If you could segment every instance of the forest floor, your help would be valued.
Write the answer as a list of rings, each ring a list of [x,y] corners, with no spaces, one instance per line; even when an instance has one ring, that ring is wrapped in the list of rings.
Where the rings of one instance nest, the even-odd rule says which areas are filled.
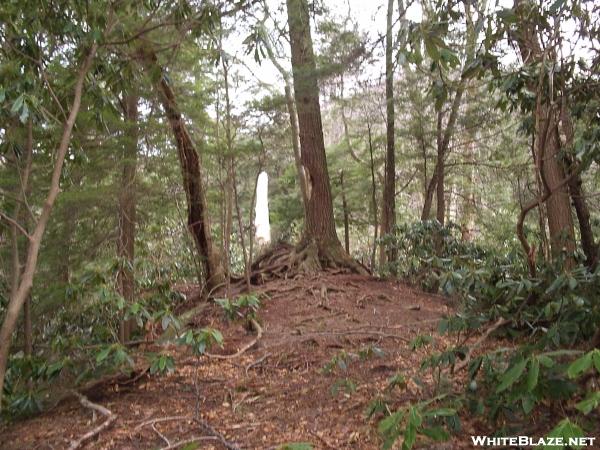
[[[367,421],[365,411],[372,400],[384,391],[391,377],[400,372],[408,381],[406,387],[389,394],[395,406],[431,397],[434,383],[427,372],[418,375],[421,360],[427,355],[442,349],[444,343],[437,337],[431,345],[411,350],[409,342],[419,334],[435,334],[438,320],[451,309],[443,297],[426,293],[402,283],[355,275],[324,274],[293,280],[277,280],[258,287],[256,291],[264,294],[258,316],[264,332],[257,344],[236,358],[220,359],[194,356],[187,347],[173,345],[167,348],[177,362],[175,372],[164,376],[142,376],[132,384],[107,383],[88,395],[90,400],[107,408],[118,416],[116,421],[83,447],[91,449],[142,449],[175,448],[176,443],[199,437],[199,448],[214,449],[227,448],[223,443],[210,437],[210,432],[193,419],[196,413],[228,442],[244,449],[271,449],[288,442],[310,442],[315,449],[378,449],[381,444],[376,425],[381,416]],[[103,417],[93,418],[92,412],[72,397],[50,411],[29,420],[18,422],[0,431],[0,446],[4,449],[66,449],[71,442],[102,423]],[[209,326],[219,329],[225,337],[224,349],[211,349],[214,353],[232,354],[256,337],[256,333],[247,331],[242,323],[227,321],[219,305],[212,304],[191,321],[198,327]],[[469,435],[474,433],[474,424],[463,421],[462,435],[445,444],[424,443],[421,448],[471,448]],[[146,345],[141,351],[160,351],[155,345]],[[346,364],[336,364],[336,356],[346,356]],[[425,382],[420,386],[411,379],[417,375]]]

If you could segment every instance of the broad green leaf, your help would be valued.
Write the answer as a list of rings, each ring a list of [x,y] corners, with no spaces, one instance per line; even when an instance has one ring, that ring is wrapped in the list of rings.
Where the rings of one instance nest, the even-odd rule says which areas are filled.
[[[592,352],[592,357],[595,368],[599,375],[600,373],[600,350],[596,349]]]
[[[10,113],[16,114],[21,108],[23,104],[24,100],[24,96],[22,93],[13,103],[13,104],[10,111],[12,112]]]
[[[444,441],[448,440],[450,436],[448,432],[441,427],[434,427],[430,428],[425,428],[420,431],[422,434],[428,437],[433,440],[438,441]]]
[[[567,375],[572,379],[576,378],[583,373],[589,369],[592,365],[592,352],[589,352],[576,360],[568,367],[567,371]]]
[[[425,418],[426,417],[434,417],[432,418],[441,417],[447,417],[456,415],[456,410],[451,408],[437,408],[439,409],[430,410],[424,413]]]
[[[112,348],[110,347],[106,347],[97,354],[96,358],[96,362],[99,363],[105,360],[108,356],[111,351]]]
[[[528,359],[524,359],[509,369],[501,378],[500,385],[496,388],[496,393],[500,393],[508,388],[518,380],[521,376],[527,364]]]
[[[597,408],[600,404],[600,390],[595,392],[591,393],[583,400],[574,406],[585,415],[589,414],[593,410]]]
[[[306,442],[302,442],[300,443],[287,443],[282,445],[277,448],[279,450],[313,450],[313,448],[312,444]]]
[[[583,437],[584,433],[580,427],[573,423],[567,418],[564,418],[548,435],[548,437],[557,438],[562,437],[564,441],[568,441],[570,438],[574,438]],[[546,445],[543,450],[548,450],[563,449],[565,446]],[[573,446],[573,448],[581,448],[578,446]]]
[[[540,363],[537,357],[532,357],[530,361],[529,369],[527,377],[527,389],[531,392],[537,386],[538,382]]]
[[[199,443],[195,442],[191,442],[193,443],[190,443],[181,448],[181,450],[195,450],[199,448],[201,448],[200,447]]]

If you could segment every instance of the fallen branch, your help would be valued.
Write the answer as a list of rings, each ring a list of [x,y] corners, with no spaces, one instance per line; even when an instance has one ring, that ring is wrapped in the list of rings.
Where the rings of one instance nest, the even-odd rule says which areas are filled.
[[[454,369],[454,373],[455,373],[463,369],[469,364],[473,350],[480,346],[493,332],[502,326],[510,322],[510,320],[500,317],[493,325],[486,330],[474,344],[470,346],[466,353],[465,358],[456,365]]]
[[[246,376],[247,376],[250,369],[259,365],[270,356],[271,356],[271,353],[268,352],[260,358],[246,366],[245,371]]]
[[[303,337],[310,337],[322,335],[338,335],[342,336],[345,335],[371,335],[400,340],[404,342],[409,342],[410,340],[402,336],[378,331],[362,330],[352,329],[354,330],[345,330],[325,332],[314,332],[303,335]]]
[[[218,359],[233,359],[238,357],[256,345],[258,341],[262,338],[263,330],[259,323],[254,319],[250,317],[250,322],[255,330],[257,331],[257,335],[255,339],[254,339],[249,343],[244,346],[238,351],[236,353],[229,355],[224,355],[205,353],[207,357]]]
[[[100,405],[91,402],[84,396],[75,391],[73,395],[77,396],[81,405],[96,412],[97,412],[106,417],[106,419],[102,424],[85,434],[80,438],[73,441],[69,447],[69,450],[75,450],[82,446],[87,441],[93,438],[112,425],[117,418],[117,415],[113,414],[110,410]]]
[[[229,450],[240,450],[236,443],[232,443],[225,439],[225,437],[206,422],[204,420],[197,418],[196,421],[198,423],[215,438],[226,448]]]
[[[172,421],[187,420],[192,421],[195,419],[191,416],[171,416],[167,417],[163,417],[151,419],[147,420],[148,421],[143,422],[135,427],[134,431],[137,431],[145,426],[167,421]]]

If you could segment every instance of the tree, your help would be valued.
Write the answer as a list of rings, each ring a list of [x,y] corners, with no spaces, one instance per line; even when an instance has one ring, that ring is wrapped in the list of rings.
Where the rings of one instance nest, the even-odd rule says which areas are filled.
[[[392,24],[394,5],[394,0],[388,0],[387,15],[386,42],[385,56],[386,68],[386,153],[385,176],[384,180],[382,214],[381,227],[381,236],[388,234],[393,233],[396,222],[396,209],[395,205],[396,187],[395,176],[396,178],[395,149],[395,122],[394,99],[394,90],[393,81],[394,77],[393,54]],[[390,246],[386,252],[380,251],[380,264],[382,267],[386,260],[394,261],[396,257],[394,246]]]
[[[127,136],[123,151],[121,185],[119,199],[119,213],[117,249],[119,260],[118,282],[120,293],[124,299],[126,304],[134,303],[135,292],[134,265],[134,257],[136,218],[136,187],[135,180],[136,176],[138,145],[138,107],[139,97],[133,93],[128,93],[122,101],[123,114],[125,119],[125,128]],[[119,335],[120,341],[124,343],[130,340],[131,330],[133,322],[129,320],[121,320]]]
[[[19,281],[18,287],[10,297],[9,303],[4,320],[0,329],[0,406],[1,404],[4,381],[12,336],[19,314],[31,291],[42,239],[48,223],[55,202],[60,190],[60,180],[63,166],[70,141],[72,130],[80,108],[85,79],[91,67],[98,48],[97,42],[93,42],[88,50],[77,74],[75,85],[73,91],[73,100],[67,117],[64,123],[60,140],[56,152],[56,157],[49,186],[49,190],[44,202],[41,212],[36,221],[31,234],[24,233],[28,237],[27,255],[22,275]]]
[[[333,211],[332,199],[323,134],[315,60],[310,29],[310,20],[307,0],[287,0],[287,10],[292,62],[294,90],[297,108],[301,153],[302,170],[306,185],[307,203],[304,233],[301,246],[304,248],[302,257],[309,256],[302,265],[304,270],[312,270],[325,266],[346,266],[362,272],[366,271],[350,258],[341,245],[336,232]]]
[[[537,29],[532,14],[533,10],[527,2],[515,0],[514,9],[519,18],[515,31],[515,35],[524,65],[538,65],[540,73],[537,80],[531,79],[528,88],[535,93],[535,105],[532,112],[534,123],[534,145],[532,149],[535,166],[542,182],[542,192],[547,209],[547,217],[552,255],[556,258],[566,255],[567,260],[566,268],[573,264],[572,255],[575,249],[574,227],[570,201],[567,174],[561,154],[560,138],[558,132],[558,112],[552,98],[545,95],[547,78],[545,72],[548,63],[555,67],[557,55],[557,41],[543,49],[540,43]],[[533,264],[531,255],[532,249],[526,249],[530,256],[530,269]],[[524,241],[524,232],[520,228],[519,236],[522,242]]]
[[[186,195],[188,211],[188,226],[193,238],[202,263],[204,280],[209,291],[222,283],[225,278],[222,263],[222,255],[213,247],[206,197],[206,190],[202,176],[202,169],[197,150],[188,132],[173,91],[158,62],[157,56],[151,48],[140,46],[138,50],[138,57],[150,75],[158,97],[162,105],[175,139]]]

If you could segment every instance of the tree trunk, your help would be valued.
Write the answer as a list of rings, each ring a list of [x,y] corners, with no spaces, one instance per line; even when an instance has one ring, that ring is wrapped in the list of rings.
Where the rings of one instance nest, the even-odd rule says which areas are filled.
[[[590,213],[585,198],[581,176],[578,174],[571,175],[575,170],[576,163],[575,158],[569,151],[573,144],[574,136],[573,124],[566,106],[566,100],[563,96],[563,101],[561,106],[559,135],[564,137],[564,142],[560,141],[562,147],[566,153],[564,160],[567,171],[571,176],[568,183],[569,193],[573,203],[577,217],[579,226],[581,243],[582,248],[586,257],[586,266],[594,271],[598,261],[598,247],[595,241],[590,220]]]
[[[229,68],[225,56],[221,57],[223,73],[225,97],[225,128],[226,146],[227,154],[225,158],[226,170],[227,175],[225,192],[226,196],[225,201],[225,228],[224,232],[225,254],[225,268],[227,277],[226,282],[227,284],[226,289],[228,298],[230,293],[231,265],[231,237],[233,230],[233,219],[234,197],[235,186],[234,185],[234,161],[231,116],[231,108],[229,94]],[[220,48],[222,44],[222,32],[220,38]]]
[[[314,256],[303,269],[312,271],[323,266],[346,266],[361,272],[366,272],[362,266],[351,260],[340,244],[335,228],[332,199],[323,135],[315,61],[310,30],[310,18],[306,0],[287,0],[287,8],[292,60],[294,88],[297,109],[301,150],[302,173],[306,183],[308,201],[303,240],[302,244],[306,247],[313,247],[310,251]]]
[[[243,218],[240,207],[237,186],[235,167],[233,167],[233,178],[234,200],[236,211],[238,226],[240,237],[240,243],[242,250],[244,262],[244,272],[247,290],[250,291],[251,289],[250,272],[250,262],[248,257],[248,253],[245,242],[243,224]]]
[[[367,125],[370,161],[371,181],[371,196],[373,216],[374,231],[373,244],[371,254],[370,265],[372,271],[375,265],[379,223],[378,222],[378,214],[376,185],[372,138],[371,125],[369,122]]]
[[[93,42],[76,77],[73,100],[68,116],[63,126],[63,130],[56,154],[49,190],[44,202],[42,209],[29,240],[25,266],[16,292],[10,298],[0,332],[0,410],[1,408],[4,381],[10,348],[11,340],[20,312],[31,291],[33,280],[42,239],[55,202],[60,190],[60,180],[66,154],[70,143],[72,130],[81,105],[82,92],[85,79],[97,52],[97,44]]]
[[[568,188],[564,183],[566,173],[562,158],[560,142],[558,134],[556,112],[552,101],[544,98],[544,86],[539,83],[530,83],[529,89],[536,93],[536,107],[534,113],[535,128],[534,135],[534,145],[536,164],[536,168],[539,172],[545,193],[550,195],[546,200],[548,224],[552,256],[556,259],[565,256],[565,268],[571,267],[574,262],[572,256],[575,249],[574,228]],[[523,18],[517,22],[516,38],[524,64],[538,63],[541,71],[547,66],[546,57],[557,59],[552,49],[542,50],[540,45],[536,27],[528,20]],[[522,8],[523,3],[519,0],[514,1],[514,10],[519,14],[527,14]],[[545,77],[540,77],[542,83]]]
[[[188,207],[188,227],[193,236],[199,256],[202,262],[206,285],[209,291],[224,282],[225,276],[220,255],[213,246],[206,197],[206,190],[203,182],[201,165],[198,154],[189,134],[180,112],[173,92],[165,77],[154,52],[146,47],[138,50],[140,59],[153,79],[160,100],[172,130],[176,142]]]
[[[435,178],[436,180],[436,218],[440,225],[444,226],[445,206],[445,201],[444,190],[445,186],[444,181],[445,163],[444,165],[445,149],[443,145],[442,130],[442,124],[443,116],[441,108],[437,115],[437,128],[438,132],[437,147],[437,160],[435,168],[436,172]]]
[[[344,224],[344,234],[345,250],[348,254],[350,253],[349,236],[349,213],[346,198],[344,183],[344,172],[342,169],[340,172],[340,181],[342,201],[343,212]]]
[[[119,202],[119,232],[117,244],[117,252],[119,260],[118,284],[120,293],[125,301],[126,308],[135,301],[134,257],[135,229],[136,225],[136,185],[135,181],[137,165],[138,141],[138,95],[130,94],[125,97],[123,102],[126,134],[126,140],[123,153],[121,184]],[[122,319],[119,328],[119,337],[121,344],[130,340],[135,321]]]
[[[395,191],[395,117],[393,83],[393,53],[392,24],[394,4],[394,0],[388,0],[387,15],[386,44],[386,52],[385,56],[386,62],[386,157],[382,212],[381,231],[382,236],[393,233],[396,224]],[[385,252],[380,252],[380,264],[383,265],[387,261],[395,261],[397,252],[392,244]]]
[[[585,195],[583,189],[581,177],[575,174],[570,180],[568,184],[570,195],[574,206],[578,221],[580,233],[581,245],[586,257],[586,266],[592,270],[594,270],[598,262],[598,247],[595,241],[591,224],[589,210],[585,200]],[[574,164],[570,161],[567,162],[569,173],[574,169]]]
[[[20,165],[17,157],[15,157],[15,163],[19,176],[19,183],[17,183],[15,195],[16,201],[13,217],[15,223],[11,226],[12,258],[12,277],[10,285],[11,289],[10,294],[11,299],[15,295],[18,289],[22,273],[21,259],[20,232],[16,226],[17,222],[23,224],[23,229],[28,230],[28,216],[23,213],[23,206],[26,202],[29,191],[29,180],[31,172],[33,149],[33,123],[31,118],[27,123],[27,135],[25,145],[25,163],[21,173]],[[32,296],[28,295],[24,305],[23,320],[24,318],[24,354],[30,356],[32,353],[31,297]]]
[[[423,208],[421,216],[421,221],[425,221],[430,219],[431,212],[431,208],[433,203],[433,199],[437,184],[437,171],[438,173],[437,162],[435,168],[434,166],[434,171],[427,187],[425,195]]]
[[[300,187],[303,207],[305,217],[306,217],[308,200],[307,193],[306,181],[303,175],[301,157],[297,107],[292,91],[292,81],[290,75],[279,62],[273,50],[270,39],[266,37],[263,42],[267,51],[267,54],[272,63],[284,79],[284,93],[286,101],[286,105],[288,112],[292,137],[292,145],[298,182]]]

